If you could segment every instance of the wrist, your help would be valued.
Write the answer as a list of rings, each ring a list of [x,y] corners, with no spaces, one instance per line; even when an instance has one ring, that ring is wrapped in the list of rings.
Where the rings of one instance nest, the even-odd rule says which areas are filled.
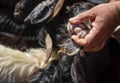
[[[118,24],[120,24],[120,1],[116,1],[115,3],[118,13]]]
[[[109,2],[120,1],[118,0],[110,0]]]
[[[111,13],[112,13],[114,22],[117,26],[118,25],[120,24],[120,1],[116,1],[108,3],[109,10],[111,10],[110,14]]]

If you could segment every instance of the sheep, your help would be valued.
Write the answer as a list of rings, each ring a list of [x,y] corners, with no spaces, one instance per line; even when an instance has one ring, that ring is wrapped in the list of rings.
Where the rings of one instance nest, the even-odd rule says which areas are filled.
[[[66,50],[60,49],[59,56],[60,54],[61,58],[59,61],[54,59],[50,65],[42,69],[40,69],[35,73],[26,79],[21,82],[24,83],[38,83],[36,82],[43,83],[67,83],[103,83],[107,82],[112,83],[112,81],[118,83],[119,79],[116,72],[116,63],[119,64],[119,61],[118,61],[120,58],[118,54],[120,49],[120,46],[118,42],[114,38],[110,38],[105,45],[103,49],[97,52],[93,53],[92,52],[88,53],[83,53],[86,55],[84,56],[80,56],[82,55],[78,52],[74,54],[72,55],[74,56],[67,56],[69,55],[69,51],[68,50],[68,55]],[[81,2],[80,3],[76,3],[72,6],[70,6],[70,9],[67,5],[68,12],[64,11],[60,12],[59,16],[48,24],[47,26],[47,30],[51,37],[54,42],[52,43],[56,46],[60,47],[60,48],[64,47],[64,49],[70,49],[70,51],[75,51],[72,49],[74,49],[78,48],[80,52],[81,51],[81,47],[76,45],[71,39],[68,43],[67,41],[67,39],[70,39],[70,35],[68,31],[67,30],[67,22],[70,17],[79,13],[83,10],[84,12],[87,8],[88,9],[94,6],[95,5],[91,3]],[[69,47],[70,43],[69,45],[70,42],[73,42],[72,46]],[[84,10],[83,6],[86,7],[85,10]],[[119,48],[117,50],[113,49],[115,48]],[[61,18],[64,17],[66,18]],[[52,29],[51,27],[52,25]],[[68,44],[68,48],[67,46]],[[116,79],[115,77],[116,75]],[[119,71],[119,68],[118,69]],[[111,79],[112,78],[114,79]]]
[[[14,32],[15,36],[11,35],[11,37],[16,37],[17,34],[18,40],[21,36],[28,38],[30,37],[28,36],[33,36],[35,39],[38,38],[37,43],[44,48],[39,48],[41,47],[30,49],[26,49],[26,51],[21,51],[17,50],[7,47],[1,45],[0,48],[0,57],[1,55],[0,64],[1,72],[0,76],[1,80],[2,83],[18,83],[18,81],[22,83],[34,83],[39,82],[46,83],[44,82],[51,83],[66,83],[64,82],[71,83],[80,83],[78,82],[85,83],[100,83],[98,82],[104,83],[107,79],[107,78],[102,77],[105,75],[109,76],[106,72],[110,73],[109,72],[108,70],[110,67],[111,71],[110,71],[111,76],[118,76],[113,74],[116,72],[111,72],[115,68],[111,68],[115,66],[117,58],[119,61],[119,57],[117,54],[119,51],[119,44],[113,39],[108,40],[108,41],[103,49],[98,52],[94,53],[85,53],[85,56],[81,56],[81,51],[82,47],[78,46],[73,42],[71,38],[71,34],[67,30],[67,24],[68,20],[70,17],[75,15],[83,10],[84,11],[90,8],[94,6],[94,4],[90,3],[92,5],[89,5],[89,3],[80,2],[72,6],[69,7],[68,5],[63,7],[63,10],[59,13],[57,17],[56,17],[51,21],[45,25],[41,27],[39,23],[35,30],[33,30],[33,26],[27,30],[31,30],[31,31],[30,33],[26,31],[25,31],[28,25],[23,25],[26,27],[24,28],[18,28],[23,30],[18,34],[17,32],[16,34],[16,29],[11,33],[5,29],[7,27],[4,27],[4,31],[2,28],[2,32],[1,35],[9,37],[8,33],[13,34]],[[48,49],[45,49],[46,44],[45,43],[46,38],[49,37],[53,46],[51,44],[49,48],[55,48],[59,49],[57,50],[52,49],[52,53],[47,62],[46,64],[47,50]],[[5,21],[4,22],[0,21],[6,26],[5,22],[7,22],[8,26],[12,25],[10,24],[12,21],[13,25],[14,23],[13,19],[9,22]],[[114,48],[113,49],[114,46],[118,48],[118,50],[113,50]],[[35,34],[32,35],[31,33],[35,32]],[[85,10],[84,10],[83,6],[85,5]],[[110,80],[108,76],[108,78],[108,82]],[[66,18],[61,18],[64,16]],[[78,50],[75,52],[76,48]],[[68,11],[65,10],[68,9]],[[75,10],[78,9],[78,11]],[[37,30],[37,34],[36,31],[36,30]],[[7,33],[2,33],[5,32]],[[50,34],[45,34],[48,33]],[[113,45],[110,44],[112,43]]]

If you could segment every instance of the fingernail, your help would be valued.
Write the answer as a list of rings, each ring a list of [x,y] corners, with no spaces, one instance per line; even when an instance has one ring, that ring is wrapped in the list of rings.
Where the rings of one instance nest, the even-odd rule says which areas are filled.
[[[72,35],[71,38],[74,39],[78,36],[75,35]]]
[[[71,24],[78,23],[79,23],[79,20],[75,18],[70,18],[69,21]]]
[[[70,18],[69,21],[76,21],[76,18]]]
[[[69,21],[71,21],[75,20],[75,18],[70,18]]]
[[[71,36],[72,39],[74,39],[74,36]]]

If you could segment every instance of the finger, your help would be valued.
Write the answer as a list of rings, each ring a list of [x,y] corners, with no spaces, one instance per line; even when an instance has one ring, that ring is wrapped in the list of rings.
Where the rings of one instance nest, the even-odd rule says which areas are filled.
[[[102,44],[96,44],[95,46],[93,45],[92,47],[88,48],[84,48],[82,49],[86,52],[95,52],[99,51],[104,47],[105,43],[104,41]]]
[[[96,52],[102,49],[103,48],[105,43],[100,44],[96,42],[93,42],[96,44],[91,44],[93,45],[83,47],[83,50],[86,52]],[[75,42],[79,45],[82,46],[86,45],[87,42],[83,39],[79,39],[79,37],[75,35],[72,36],[72,37]]]
[[[76,35],[73,35],[71,36],[75,43],[81,46],[84,46],[86,43],[87,42],[83,39],[78,39],[80,38]]]
[[[87,48],[90,48],[97,43],[95,42],[98,42],[99,40],[98,34],[98,31],[94,26],[87,35],[83,38],[82,37],[80,40],[78,36],[74,36],[74,34],[72,37],[73,39],[77,44]]]
[[[96,28],[93,27],[90,31],[84,38],[81,38],[79,39],[79,37],[77,35],[72,35],[72,39],[75,41],[75,43],[77,43],[78,45],[81,45],[81,46],[89,46],[89,44],[92,44],[93,43],[93,46],[95,41],[94,39],[97,33]],[[94,40],[94,41],[93,40]],[[88,44],[88,45],[87,45]]]
[[[105,43],[100,44],[102,45],[95,46],[97,47],[93,49],[93,52],[96,52],[102,50],[100,49],[104,49],[103,48],[105,44]]]
[[[96,28],[98,26],[94,27],[90,31],[84,38],[81,38],[80,40],[78,36],[75,35],[72,35],[73,40],[78,44],[78,45],[83,46],[83,50],[85,50],[85,51],[94,51],[95,50],[95,51],[98,51],[96,49],[98,49],[98,47],[95,48],[95,46],[97,46],[97,44],[99,45],[100,43],[99,42],[103,42],[103,40],[100,40],[100,37],[99,37],[99,31],[98,28]],[[94,49],[95,48],[95,49]]]
[[[94,19],[95,17],[95,15],[89,12],[91,11],[89,10],[85,12],[79,14],[74,17],[70,18],[69,21],[71,24],[78,24],[82,22],[90,19]]]

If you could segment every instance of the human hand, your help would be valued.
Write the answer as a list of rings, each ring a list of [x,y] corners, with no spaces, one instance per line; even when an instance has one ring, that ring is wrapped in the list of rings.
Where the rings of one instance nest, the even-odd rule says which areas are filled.
[[[108,2],[118,1],[120,0],[111,0]]]
[[[120,1],[117,1],[117,2],[113,2],[99,5],[87,11],[77,15],[77,16],[74,17],[70,19],[69,20],[71,24],[79,24],[85,21],[90,20],[92,21],[92,28],[88,34],[83,38],[78,39],[80,38],[76,35],[72,35],[73,40],[78,44],[78,45],[83,46],[83,50],[87,52],[94,51],[92,52],[98,51],[103,48],[106,41],[110,36],[116,27],[120,22],[120,5],[118,7],[118,3],[120,4]]]

